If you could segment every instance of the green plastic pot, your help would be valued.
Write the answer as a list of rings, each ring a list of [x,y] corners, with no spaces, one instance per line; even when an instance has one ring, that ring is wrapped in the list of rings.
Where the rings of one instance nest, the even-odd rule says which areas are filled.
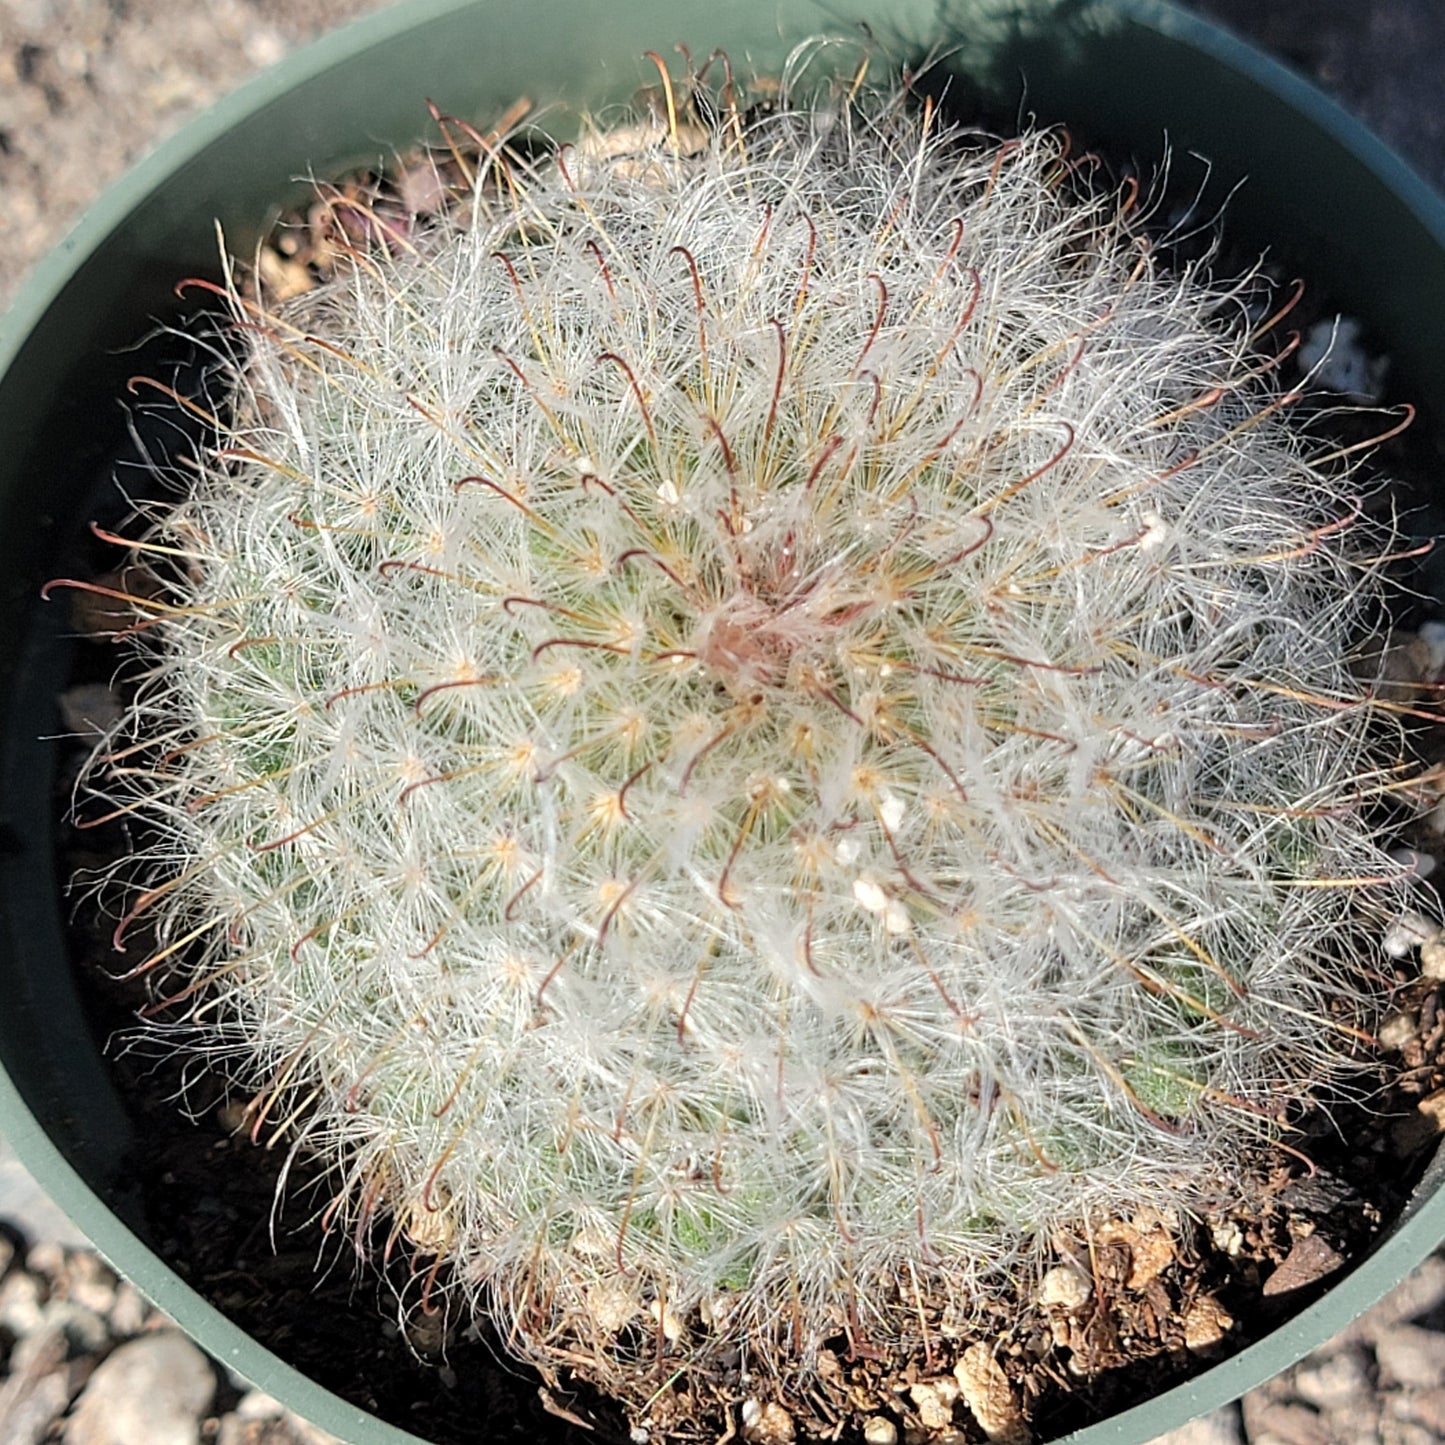
[[[56,697],[71,665],[62,609],[38,606],[38,594],[86,518],[97,475],[119,448],[125,419],[116,399],[136,364],[125,350],[158,319],[176,315],[177,278],[216,272],[215,222],[243,256],[282,206],[306,193],[295,177],[338,175],[429,135],[425,98],[457,116],[488,118],[525,93],[561,133],[577,110],[614,104],[657,77],[641,53],[685,42],[698,57],[722,46],[743,73],[775,74],[795,42],[821,32],[869,36],[894,61],[949,51],[935,72],[1005,117],[1020,112],[1077,128],[1092,143],[1150,164],[1168,141],[1177,158],[1196,151],[1212,164],[1206,201],[1248,180],[1229,205],[1229,235],[1245,249],[1277,244],[1320,290],[1390,347],[1398,390],[1436,419],[1445,418],[1445,205],[1394,156],[1315,90],[1222,31],[1153,0],[703,0],[414,0],[351,25],[290,58],[187,126],[111,189],[34,273],[0,330],[0,533],[9,549],[0,600],[0,1128],[43,1186],[123,1274],[214,1355],[312,1421],[355,1445],[397,1445],[418,1439],[320,1388],[220,1314],[146,1243],[144,1218],[127,1183],[127,1157],[142,1146],[86,1021],[67,958],[55,856]],[[1141,1443],[1241,1394],[1322,1343],[1394,1285],[1445,1236],[1444,1154],[1376,1248],[1318,1301],[1264,1339],[1181,1386],[1068,1438],[1082,1445]]]

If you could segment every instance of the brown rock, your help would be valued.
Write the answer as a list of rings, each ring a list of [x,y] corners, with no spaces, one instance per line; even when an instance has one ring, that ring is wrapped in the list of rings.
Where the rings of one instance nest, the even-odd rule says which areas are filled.
[[[147,604],[158,596],[162,585],[143,568],[129,564],[100,575],[90,586],[101,590],[74,589],[70,595],[70,619],[76,631],[94,640],[113,639],[155,612]]]
[[[1344,1263],[1343,1257],[1319,1235],[1312,1234],[1296,1238],[1287,1256],[1264,1283],[1262,1293],[1269,1297],[1287,1294],[1310,1285],[1334,1272]]]
[[[1202,1294],[1190,1303],[1184,1319],[1185,1346],[1191,1353],[1203,1354],[1212,1350],[1222,1342],[1235,1323],[1234,1319],[1213,1294]]]
[[[977,1342],[968,1348],[955,1367],[955,1373],[964,1402],[977,1421],[992,1445],[1029,1445],[1031,1434],[1020,1413],[1008,1378],[989,1347]]]
[[[83,683],[70,688],[58,695],[63,724],[68,732],[92,741],[106,735],[121,719],[124,713],[124,705],[118,693],[108,685],[100,683]]]
[[[1411,704],[1427,694],[1428,684],[1435,676],[1435,659],[1429,643],[1414,632],[1400,630],[1372,638],[1352,667],[1358,677],[1373,684],[1379,697],[1399,704]]]

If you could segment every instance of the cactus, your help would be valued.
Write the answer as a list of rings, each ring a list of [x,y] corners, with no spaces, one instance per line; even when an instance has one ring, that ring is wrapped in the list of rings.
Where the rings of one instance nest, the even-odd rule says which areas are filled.
[[[1359,476],[1292,422],[1259,325],[1264,282],[1155,260],[1131,190],[1094,188],[1052,131],[997,142],[895,97],[723,118],[706,136],[672,124],[524,159],[493,155],[451,216],[407,235],[383,228],[323,285],[272,310],[230,294],[237,315],[218,437],[180,503],[156,510],[138,549],[166,583],[142,608],[148,650],[127,718],[88,776],[113,805],[147,819],[155,841],[127,864],[119,943],[143,914],[160,940],[144,962],[176,1046],[198,1051],[255,1094],[254,1127],[330,1164],[329,1218],[365,1233],[382,1218],[525,1355],[569,1360],[640,1407],[661,1381],[741,1349],[753,1369],[806,1373],[829,1336],[907,1344],[927,1317],[962,1330],[979,1298],[1025,1287],[1090,1220],[1207,1206],[1245,1188],[1243,1156],[1325,1088],[1348,1088],[1376,1004],[1363,967],[1408,885],[1378,820],[1403,750],[1398,722],[1351,673],[1352,648],[1375,621],[1390,527],[1366,519]]]

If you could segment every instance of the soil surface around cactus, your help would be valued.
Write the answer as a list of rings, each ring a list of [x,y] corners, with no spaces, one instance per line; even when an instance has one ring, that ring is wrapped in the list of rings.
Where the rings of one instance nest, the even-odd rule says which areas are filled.
[[[1028,1431],[1049,1439],[1147,1399],[1260,1336],[1318,1296],[1394,1217],[1417,1179],[1445,1117],[1445,999],[1409,958],[1395,968],[1396,1012],[1411,1023],[1378,1071],[1379,1091],[1365,1104],[1301,1119],[1288,1147],[1259,1151],[1251,1199],[1203,1219],[1121,1221],[1099,1232],[1083,1270],[1091,1277],[1089,1299],[1073,1311],[1028,1299],[998,1301],[991,1328],[964,1340],[940,1339],[931,1358],[899,1358],[843,1335],[831,1343],[815,1388],[785,1402],[790,1422],[771,1438],[745,1406],[771,1401],[767,1381],[726,1370],[698,1387],[708,1398],[671,1393],[666,1359],[639,1367],[639,1396],[658,1392],[649,1415],[679,1442],[745,1438],[863,1440],[866,1421],[882,1418],[907,1440],[982,1440],[983,1430],[960,1404],[952,1371],[967,1345],[981,1339],[1001,1364]],[[220,1083],[179,1062],[112,1048],[115,1073],[143,1144],[132,1162],[145,1217],[133,1221],[178,1271],[255,1337],[319,1382],[382,1418],[441,1445],[471,1441],[627,1439],[621,1411],[572,1379],[564,1367],[543,1386],[470,1321],[422,1301],[432,1261],[397,1245],[381,1275],[358,1264],[352,1241],[321,1229],[329,1191],[295,1162],[284,1203],[275,1202],[287,1146],[266,1149],[239,1131],[243,1109],[222,1096]],[[72,919],[72,952],[98,1042],[117,1037],[149,1001],[142,981],[116,984],[109,932],[93,909],[81,908]],[[330,215],[311,214],[282,230],[261,266],[269,290],[302,289],[325,263]],[[115,662],[109,636],[125,623],[91,601],[77,607],[77,661],[71,690],[104,690]],[[127,853],[131,839],[115,824],[62,839],[61,876],[106,866]],[[1403,479],[1405,496],[1430,479],[1435,447],[1418,432],[1391,445],[1384,466]],[[57,813],[64,815],[85,748],[77,745],[57,781]],[[1425,758],[1445,758],[1445,734],[1435,728],[1420,741]],[[1345,418],[1345,444],[1370,435],[1371,422]],[[378,1257],[388,1242],[381,1223],[363,1243]],[[104,573],[115,558],[98,547],[89,576]],[[1331,313],[1307,297],[1302,325]]]

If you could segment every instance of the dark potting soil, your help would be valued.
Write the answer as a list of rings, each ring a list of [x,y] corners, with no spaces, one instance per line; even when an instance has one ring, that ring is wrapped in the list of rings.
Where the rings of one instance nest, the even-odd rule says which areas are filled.
[[[227,1100],[221,1082],[198,1066],[124,1042],[149,999],[144,981],[118,982],[109,922],[87,904],[74,909],[69,940],[97,1045],[106,1049],[135,1130],[129,1177],[144,1203],[143,1231],[163,1259],[246,1331],[315,1380],[368,1411],[439,1445],[484,1441],[570,1442],[628,1438],[620,1410],[564,1376],[546,1383],[513,1362],[484,1327],[451,1313],[444,1288],[422,1295],[433,1262],[402,1243],[383,1260],[388,1222],[378,1221],[359,1256],[351,1240],[323,1228],[330,1190],[304,1157],[292,1161],[286,1195],[277,1196],[287,1143],[268,1149],[237,1130],[246,1100]],[[1264,1334],[1326,1289],[1398,1213],[1429,1156],[1439,1128],[1416,1105],[1445,1087],[1445,1007],[1440,990],[1408,961],[1374,983],[1394,992],[1409,1034],[1378,1064],[1371,1098],[1299,1118],[1286,1146],[1258,1151],[1250,1196],[1160,1231],[1141,1220],[1095,1240],[1087,1259],[1094,1297],[1069,1320],[1028,1300],[998,1302],[990,1327],[980,1330],[1013,1384],[1036,1439],[1066,1433],[1153,1395]],[[858,1443],[864,1418],[883,1414],[906,1432],[923,1426],[910,1386],[947,1374],[969,1341],[929,1340],[927,1318],[919,1341],[891,1356],[843,1337],[833,1340],[818,1382],[787,1402],[798,1434]],[[1442,464],[1439,428],[1420,423],[1383,444],[1373,465],[1398,480],[1410,534],[1445,530],[1425,501]],[[761,1384],[724,1370],[669,1408],[666,1359],[658,1364],[659,1416],[677,1419],[677,1438],[711,1442],[739,1426],[739,1407]],[[110,684],[117,656],[109,636],[131,618],[80,599],[72,688]],[[134,841],[121,821],[62,834],[58,864],[62,878],[107,865],[128,853]],[[272,264],[299,286],[319,265],[309,219],[298,217],[272,253]],[[1342,445],[1354,444],[1389,428],[1380,414],[1344,414],[1325,423]],[[77,544],[79,576],[99,577],[116,569],[117,550],[98,541]],[[59,765],[56,812],[65,816],[86,746],[77,743]],[[1445,728],[1420,723],[1416,739],[1422,759],[1445,758]],[[185,449],[173,415],[160,419],[144,450]],[[1325,300],[1306,292],[1289,324],[1303,327],[1333,315]],[[1431,606],[1404,598],[1391,622],[1408,628]],[[1438,592],[1428,557],[1415,562],[1417,590]],[[982,1438],[975,1422],[956,1421],[967,1438]],[[376,177],[349,183],[370,194]]]

